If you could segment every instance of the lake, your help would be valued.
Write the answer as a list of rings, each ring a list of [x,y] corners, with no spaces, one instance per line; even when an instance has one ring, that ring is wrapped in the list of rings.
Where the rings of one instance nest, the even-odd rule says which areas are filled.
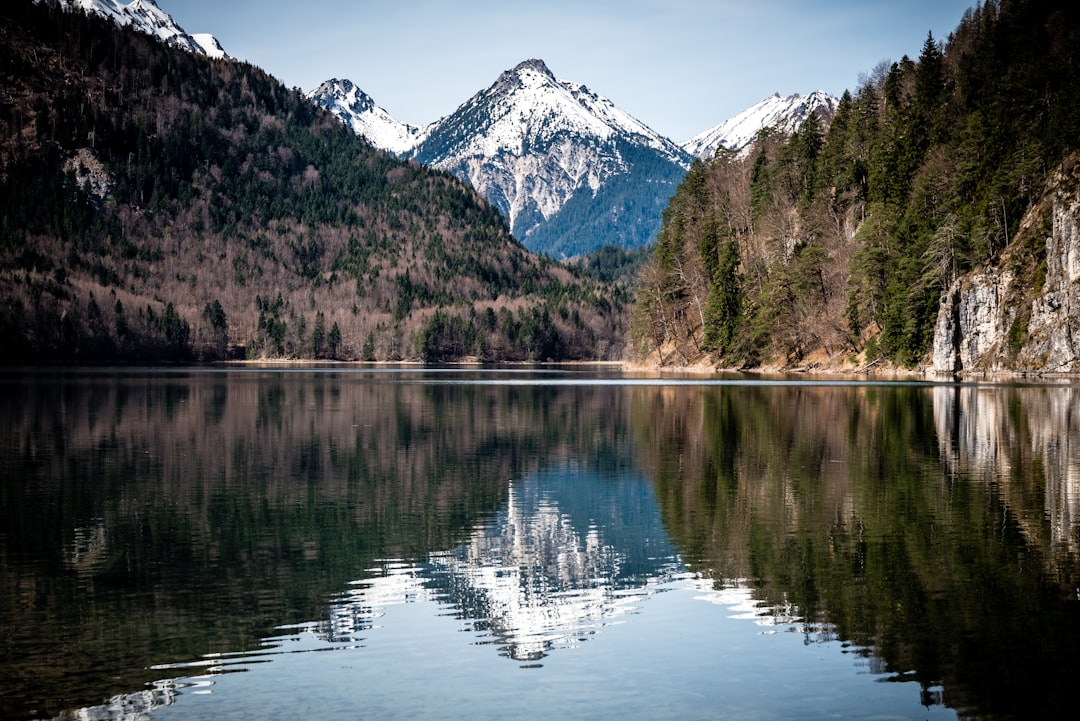
[[[630,719],[1021,718],[1072,705],[1080,658],[1080,387],[1070,383],[980,384],[634,375],[614,369],[340,367],[6,370],[0,381],[0,719]]]

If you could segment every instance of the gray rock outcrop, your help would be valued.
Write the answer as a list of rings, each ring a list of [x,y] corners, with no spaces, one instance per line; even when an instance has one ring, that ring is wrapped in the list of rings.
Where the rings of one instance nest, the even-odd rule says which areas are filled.
[[[1011,371],[1046,373],[1080,373],[1080,164],[1068,162],[1052,178],[1046,195],[1026,215],[1017,236],[995,265],[973,271],[957,279],[942,296],[932,349],[932,371],[941,374],[956,374]],[[1045,241],[1045,260],[1032,256],[1031,247],[1039,247]]]

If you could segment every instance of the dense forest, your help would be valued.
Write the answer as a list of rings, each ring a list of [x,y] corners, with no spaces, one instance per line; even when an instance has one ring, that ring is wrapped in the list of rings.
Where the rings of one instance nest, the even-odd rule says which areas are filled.
[[[903,368],[926,363],[942,293],[966,271],[1005,264],[1036,293],[1046,272],[1046,217],[1027,233],[1019,233],[1021,220],[1045,190],[1049,176],[1080,146],[1080,27],[1076,4],[1046,0],[990,0],[969,10],[945,43],[928,34],[917,58],[882,63],[843,96],[833,117],[811,117],[791,137],[764,130],[747,155],[719,154],[691,168],[665,212],[653,255],[642,271],[632,329],[633,347],[639,356],[664,364],[738,367],[863,366],[880,362]],[[1026,331],[1021,314],[1009,331],[1009,343],[1021,344]]]
[[[511,235],[495,207],[453,177],[378,152],[346,129],[340,121],[252,65],[188,54],[95,16],[61,10],[57,3],[22,0],[0,8],[0,335],[5,344],[3,362],[135,361],[273,357],[380,360],[515,360],[606,359],[620,356],[630,298],[624,284],[594,283],[584,271],[529,254]]]

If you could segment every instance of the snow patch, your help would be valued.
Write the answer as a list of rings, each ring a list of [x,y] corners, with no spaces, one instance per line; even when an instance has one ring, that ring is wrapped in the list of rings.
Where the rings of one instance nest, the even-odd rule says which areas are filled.
[[[719,147],[742,154],[748,153],[752,143],[762,129],[769,127],[786,134],[794,133],[810,113],[821,112],[831,115],[836,109],[839,101],[821,90],[806,95],[794,94],[783,98],[779,93],[775,93],[726,121],[697,135],[681,144],[682,149],[694,156],[704,159],[711,158]]]
[[[375,103],[373,99],[348,79],[332,79],[324,82],[317,88],[306,94],[307,98],[337,114],[353,132],[365,138],[374,146],[404,156],[426,137],[424,129],[401,122]]]
[[[127,4],[114,0],[60,0],[61,5],[67,9],[78,9],[104,17],[121,26],[131,26],[140,31],[151,35],[168,44],[190,52],[216,58],[230,59],[230,57],[212,35],[206,34],[190,35],[152,0],[134,0]]]

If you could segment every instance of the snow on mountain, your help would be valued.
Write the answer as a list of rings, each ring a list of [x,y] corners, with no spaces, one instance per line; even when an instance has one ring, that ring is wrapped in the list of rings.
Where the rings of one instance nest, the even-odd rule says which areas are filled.
[[[617,107],[608,99],[593,92],[583,85],[569,82],[562,83],[570,92],[593,116],[601,119],[610,127],[630,138],[636,139],[639,144],[653,148],[669,159],[686,167],[685,156],[671,140],[660,135],[639,121]]]
[[[805,95],[795,94],[782,98],[778,92],[724,122],[682,143],[682,149],[694,156],[706,159],[712,157],[720,146],[739,153],[749,152],[749,147],[760,131],[768,126],[789,135],[796,131],[808,114],[818,111],[830,116],[835,110],[839,101],[821,90]]]
[[[153,0],[134,0],[126,5],[118,0],[60,0],[63,6],[73,9],[79,9],[105,17],[122,26],[130,25],[140,31],[154,36],[163,42],[190,52],[216,58],[225,58],[229,57],[214,36],[208,34],[190,35],[174,21],[170,15],[159,8]]]
[[[403,156],[415,147],[425,136],[425,129],[412,126],[397,120],[375,103],[373,99],[349,80],[330,79],[324,82],[317,88],[307,93],[306,97],[336,114],[356,133],[367,139],[372,145]]]
[[[227,59],[230,57],[215,36],[205,33],[196,33],[189,36],[202,48],[203,53],[209,57],[217,59]]]
[[[557,80],[542,60],[531,59],[504,72],[492,86],[476,95],[452,114],[434,124],[431,135],[441,134],[448,143],[434,164],[444,163],[455,157],[481,156],[490,157],[506,151],[519,156],[567,135],[602,141],[620,137],[638,145],[652,147],[675,161],[684,158],[679,148],[618,108],[610,100],[592,92],[583,85]]]
[[[527,237],[561,210],[571,198],[583,192],[595,196],[612,177],[631,174],[644,153],[653,162],[686,170],[689,158],[680,148],[582,85],[557,80],[542,60],[532,59],[502,73],[493,85],[475,95],[450,115],[434,123],[412,153],[414,160],[453,173],[470,183],[500,208],[516,236],[528,245]],[[627,214],[624,223],[636,223],[637,217]],[[621,215],[622,207],[610,210],[613,216]]]
[[[795,131],[809,112],[833,113],[838,101],[822,92],[783,98],[777,94],[680,146],[665,138],[582,84],[557,79],[542,60],[530,59],[502,73],[491,86],[479,92],[448,115],[421,129],[397,121],[348,80],[329,80],[307,96],[337,114],[350,127],[378,147],[452,173],[469,183],[500,209],[516,237],[532,250],[563,257],[591,251],[611,242],[631,249],[652,241],[661,224],[662,211],[694,155],[710,158],[719,145],[743,152],[764,126],[788,133]]]

